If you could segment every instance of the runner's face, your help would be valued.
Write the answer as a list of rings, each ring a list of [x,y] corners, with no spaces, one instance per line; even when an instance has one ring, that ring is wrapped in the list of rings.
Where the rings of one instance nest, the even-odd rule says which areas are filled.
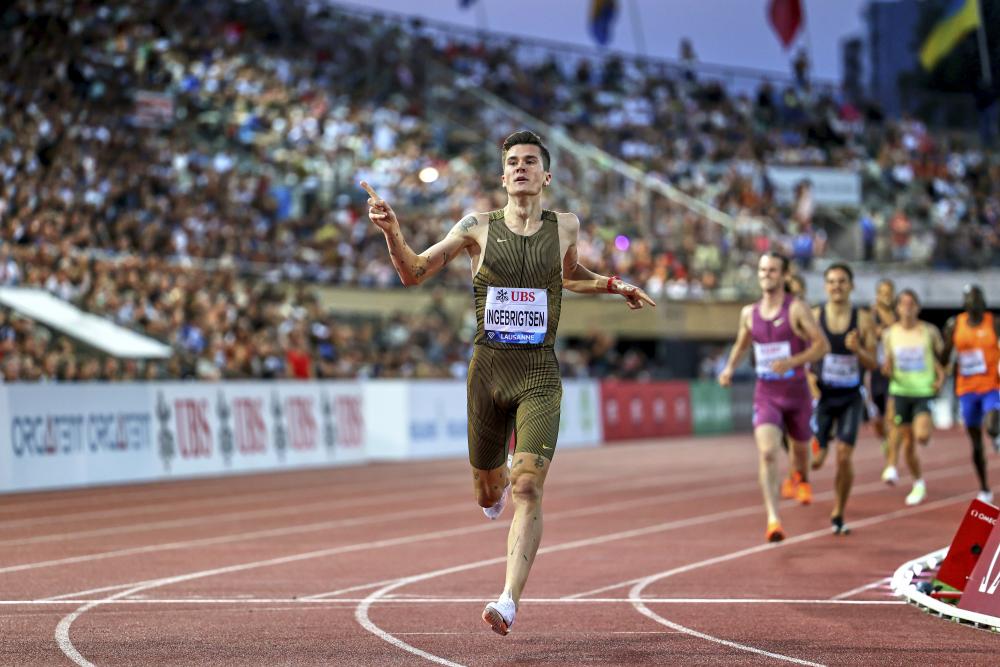
[[[895,297],[893,285],[886,283],[878,284],[876,297],[878,304],[886,308],[891,308]]]
[[[966,311],[982,313],[985,309],[985,303],[983,295],[981,291],[975,288],[972,288],[965,291],[963,302],[963,307]]]
[[[835,269],[827,273],[825,279],[825,287],[828,300],[832,303],[841,304],[848,301],[853,287],[849,277],[843,270]]]
[[[783,263],[779,258],[768,256],[762,256],[759,262],[758,269],[758,279],[761,290],[766,293],[775,292],[783,285],[784,277]]]
[[[899,299],[896,309],[898,317],[905,323],[911,323],[916,320],[920,310],[916,301],[908,294],[904,294]]]
[[[506,154],[502,181],[509,195],[539,195],[544,187],[551,181],[551,174],[544,170],[542,155],[540,147],[532,144],[519,144],[511,147]]]

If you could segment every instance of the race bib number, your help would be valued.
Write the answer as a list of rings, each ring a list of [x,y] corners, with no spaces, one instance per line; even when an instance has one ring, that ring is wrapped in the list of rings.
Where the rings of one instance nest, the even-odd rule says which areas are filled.
[[[896,370],[903,372],[922,372],[927,370],[925,351],[924,347],[903,347],[894,350]]]
[[[972,349],[958,352],[958,360],[959,372],[961,376],[969,376],[987,374],[987,368],[984,354],[981,349]]]
[[[774,362],[791,358],[791,344],[787,341],[768,343],[754,343],[755,368],[758,379],[765,380],[774,380],[794,377],[794,370],[787,371],[783,374],[776,374],[771,370],[771,366]]]
[[[829,354],[824,356],[822,370],[822,380],[823,384],[834,387],[854,387],[860,384],[859,366],[857,357],[853,355]]]
[[[489,286],[487,294],[487,299],[484,314],[484,329],[489,340],[496,342],[518,344],[538,344],[543,342],[547,331],[548,320],[547,291],[543,289],[525,288],[510,288]]]

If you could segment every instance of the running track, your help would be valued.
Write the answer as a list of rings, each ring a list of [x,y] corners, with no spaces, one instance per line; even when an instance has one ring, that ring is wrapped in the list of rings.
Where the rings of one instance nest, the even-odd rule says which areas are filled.
[[[967,443],[958,432],[941,435],[923,452],[930,498],[918,508],[903,507],[907,485],[890,489],[878,481],[882,456],[871,438],[858,443],[855,492],[847,512],[854,534],[836,538],[827,531],[833,463],[814,476],[815,505],[784,507],[783,518],[790,540],[766,546],[754,448],[746,437],[656,441],[558,453],[545,493],[545,536],[512,634],[501,639],[478,619],[484,602],[501,590],[507,521],[486,522],[472,500],[470,476],[462,459],[0,497],[0,665],[581,665],[695,665],[782,664],[828,665],[997,664],[1000,637],[933,618],[888,596],[885,580],[900,563],[946,545],[975,488]],[[991,455],[991,475],[1000,481],[1000,456]]]

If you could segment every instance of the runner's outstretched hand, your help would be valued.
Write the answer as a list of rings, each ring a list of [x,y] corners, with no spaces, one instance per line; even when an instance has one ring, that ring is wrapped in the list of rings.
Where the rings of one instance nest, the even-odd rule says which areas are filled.
[[[369,184],[365,181],[361,181],[360,185],[369,195],[367,202],[369,206],[369,218],[375,225],[385,233],[390,233],[399,228],[399,223],[394,212],[387,202],[379,196]]]

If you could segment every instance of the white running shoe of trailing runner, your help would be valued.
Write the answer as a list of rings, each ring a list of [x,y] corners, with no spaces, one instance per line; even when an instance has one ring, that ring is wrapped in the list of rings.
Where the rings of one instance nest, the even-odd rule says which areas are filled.
[[[899,482],[899,475],[895,466],[887,466],[882,473],[881,480],[890,485],[894,485]]]
[[[904,501],[907,506],[914,506],[923,502],[926,497],[926,486],[922,479],[915,481],[911,490]]]
[[[496,520],[502,513],[505,507],[511,486],[509,482],[505,487],[501,497],[493,506],[482,508],[484,515],[491,520]]]
[[[510,595],[505,592],[500,596],[496,602],[491,602],[487,604],[483,611],[482,616],[483,621],[492,628],[493,631],[502,636],[504,636],[508,634],[513,624],[516,612],[516,606]]]

